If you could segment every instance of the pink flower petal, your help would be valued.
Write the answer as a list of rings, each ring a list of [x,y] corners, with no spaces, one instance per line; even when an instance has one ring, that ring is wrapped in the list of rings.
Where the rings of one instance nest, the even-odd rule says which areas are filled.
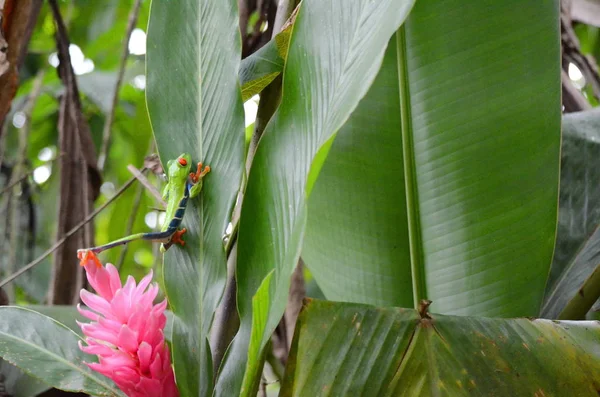
[[[174,373],[171,368],[166,377],[163,381],[163,385],[162,396],[165,397],[178,397],[179,395],[175,380]]]
[[[97,363],[85,363],[89,368],[102,374],[110,378],[112,378],[113,369],[112,368],[108,368],[105,366],[101,364]]]
[[[100,327],[96,327],[96,324],[79,324],[85,336],[105,341],[109,343],[114,345],[118,345],[118,341],[119,341],[117,336],[114,332]]]
[[[125,295],[128,299],[132,299],[133,293],[136,287],[136,283],[134,278],[132,276],[128,276],[126,283],[121,290]],[[132,301],[128,301],[128,306],[131,307],[133,303]]]
[[[145,342],[141,342],[138,349],[137,353],[140,365],[140,370],[142,374],[147,375],[150,373],[149,368],[151,363],[152,353],[152,346]]]
[[[110,355],[114,354],[114,350],[109,347],[105,345],[98,345],[100,344],[93,345],[83,346],[80,340],[79,342],[79,346],[82,351],[88,354],[99,355]]]
[[[157,353],[153,361],[150,366],[150,371],[152,379],[153,378],[161,378],[163,375],[163,370],[162,361],[160,353]]]
[[[81,315],[93,321],[98,321],[99,315],[88,310],[82,308],[80,304],[78,304],[77,307],[77,309]]]
[[[116,292],[112,301],[111,302],[111,311],[114,316],[122,323],[126,323],[131,315],[135,309],[131,304],[130,298],[127,295],[125,291],[122,289]]]
[[[136,353],[138,349],[138,337],[137,332],[132,331],[127,325],[123,325],[119,333],[118,338],[118,346],[122,349],[130,353]]]
[[[148,378],[141,378],[138,386],[138,390],[142,392],[144,396],[153,397],[162,397],[162,388],[160,383],[156,379]]]
[[[87,278],[90,283],[92,287],[99,295],[108,300],[112,299],[113,294],[111,290],[109,276],[108,272],[105,268],[101,267],[95,271],[95,273],[93,276],[87,273]]]
[[[157,304],[153,307],[153,312],[157,314],[158,315],[162,315],[166,309],[167,305],[167,301],[165,298],[163,301]]]
[[[151,269],[149,273],[141,280],[136,289],[136,293],[137,295],[141,295],[149,284],[151,283],[153,276],[153,272]]]
[[[130,328],[138,332],[138,334],[143,335],[147,329],[147,325],[149,317],[145,311],[141,310],[135,310],[133,314],[129,318],[127,323]],[[137,306],[136,309],[140,309]]]
[[[120,330],[122,325],[122,323],[116,320],[104,318],[105,317],[100,317],[98,321],[98,325],[99,324],[103,327],[116,333],[117,335]]]
[[[121,289],[122,286],[119,274],[117,269],[111,264],[107,264],[106,268],[108,273],[109,273],[110,279],[111,290],[113,291],[113,297],[117,290]]]
[[[90,292],[86,290],[80,290],[80,297],[85,304],[91,309],[105,316],[111,313],[111,306],[106,300],[99,296],[95,295]]]
[[[139,299],[139,303],[144,306],[151,306],[158,293],[158,286],[156,285],[150,285],[146,293]]]
[[[122,352],[118,352],[110,356],[103,356],[101,361],[103,365],[113,368],[113,370],[126,371],[124,370],[130,371],[126,373],[138,374],[137,367],[137,361],[130,354]]]

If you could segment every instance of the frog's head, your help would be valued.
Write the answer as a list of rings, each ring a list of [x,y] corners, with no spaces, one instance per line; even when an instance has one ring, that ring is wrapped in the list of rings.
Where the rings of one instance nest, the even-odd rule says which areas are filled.
[[[183,180],[187,179],[190,172],[191,166],[191,156],[186,153],[182,153],[177,159],[173,160],[169,160],[167,164],[167,174],[170,180],[173,178]]]

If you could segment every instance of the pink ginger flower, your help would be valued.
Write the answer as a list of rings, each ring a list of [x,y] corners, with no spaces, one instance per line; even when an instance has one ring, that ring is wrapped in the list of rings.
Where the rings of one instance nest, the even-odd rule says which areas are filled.
[[[152,278],[152,272],[142,279],[137,286],[133,277],[129,276],[124,286],[121,283],[118,271],[111,263],[104,268],[94,253],[90,251],[78,252],[78,257],[86,270],[87,279],[98,295],[82,289],[80,295],[82,301],[94,312],[78,307],[80,314],[93,321],[88,324],[78,323],[84,333],[87,346],[79,345],[83,352],[99,356],[99,363],[85,363],[92,369],[112,379],[121,390],[129,397],[179,397],[170,358],[169,350],[164,337],[166,300],[154,306],[153,302],[159,290],[156,284],[150,285]]]

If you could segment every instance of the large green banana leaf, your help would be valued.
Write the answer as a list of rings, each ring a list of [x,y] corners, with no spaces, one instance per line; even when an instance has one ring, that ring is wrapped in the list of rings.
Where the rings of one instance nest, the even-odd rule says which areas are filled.
[[[283,92],[280,106],[268,125],[258,147],[250,173],[241,212],[238,240],[238,261],[237,265],[238,307],[241,319],[240,329],[227,355],[217,383],[217,395],[226,396],[243,395],[255,395],[258,384],[264,349],[285,308],[289,286],[289,279],[298,260],[306,221],[306,197],[311,193],[307,181],[318,173],[320,165],[316,164],[336,131],[341,127],[370,86],[381,64],[387,42],[406,17],[413,4],[413,0],[383,0],[375,2],[356,0],[338,0],[334,1],[304,0],[300,7],[291,35],[287,60],[283,76]],[[274,269],[270,281],[261,288],[262,299],[252,300],[263,280]],[[246,363],[244,387],[242,381]]]
[[[406,307],[423,298],[432,299],[435,312],[466,315],[507,316],[533,316],[539,313],[553,250],[557,213],[560,137],[560,91],[558,2],[474,1],[418,1],[405,24],[391,41],[378,78],[349,120],[338,133],[309,200],[308,221],[302,256],[328,299]]]
[[[600,388],[600,349],[600,327],[597,322],[562,322],[537,319],[499,319],[420,314],[416,311],[396,308],[377,308],[366,305],[315,301],[309,301],[299,317],[280,396],[434,396],[595,396]]]
[[[185,247],[173,247],[165,254],[164,271],[166,291],[174,316],[172,349],[175,372],[179,389],[183,396],[209,395],[212,390],[212,364],[207,338],[213,315],[223,291],[226,278],[226,258],[222,238],[226,230],[234,200],[241,182],[244,151],[244,131],[243,110],[238,77],[241,49],[236,0],[198,0],[182,2],[170,2],[158,0],[152,2],[147,42],[147,96],[148,108],[157,146],[163,164],[184,152],[190,152],[195,162],[201,161],[211,166],[211,171],[204,180],[204,187],[200,196],[189,201],[183,224],[187,230]]]

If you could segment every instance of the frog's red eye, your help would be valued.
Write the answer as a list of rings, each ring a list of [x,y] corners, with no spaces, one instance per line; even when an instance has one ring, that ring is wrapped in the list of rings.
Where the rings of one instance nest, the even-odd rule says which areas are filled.
[[[181,166],[186,166],[187,164],[187,162],[185,158],[179,158],[178,161]]]

